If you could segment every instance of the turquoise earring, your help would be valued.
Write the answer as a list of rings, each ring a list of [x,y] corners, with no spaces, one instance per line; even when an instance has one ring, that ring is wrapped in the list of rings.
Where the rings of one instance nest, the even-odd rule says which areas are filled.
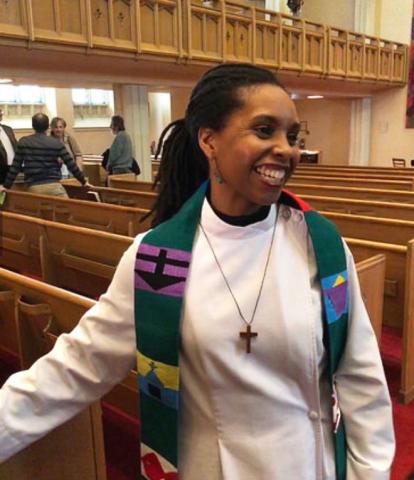
[[[215,173],[214,175],[215,179],[218,184],[222,184],[223,182],[223,178],[219,175],[221,174]]]

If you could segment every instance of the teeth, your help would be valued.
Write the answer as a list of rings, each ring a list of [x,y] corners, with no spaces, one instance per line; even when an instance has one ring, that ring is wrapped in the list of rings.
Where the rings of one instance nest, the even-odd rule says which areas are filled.
[[[280,180],[281,179],[285,176],[285,171],[281,169],[271,169],[263,167],[259,167],[258,169],[257,167],[257,171],[260,175]]]

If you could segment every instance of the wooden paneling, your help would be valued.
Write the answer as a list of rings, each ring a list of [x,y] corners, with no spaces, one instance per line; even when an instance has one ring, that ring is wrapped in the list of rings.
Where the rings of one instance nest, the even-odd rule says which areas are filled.
[[[142,52],[155,53],[162,51],[167,54],[178,54],[180,42],[179,35],[183,32],[179,32],[178,19],[178,6],[175,1],[165,0],[142,0],[140,4],[140,16],[141,20],[140,29],[140,47]]]
[[[109,4],[107,0],[91,0],[92,29],[93,36],[95,43],[99,38],[103,38],[110,39],[110,27],[109,8]]]
[[[280,64],[282,69],[293,70],[302,70],[303,46],[302,38],[303,32],[300,21],[288,18],[284,18],[282,22],[282,43]]]
[[[133,21],[135,16],[134,7],[134,2],[130,2],[130,4],[122,0],[113,0],[114,24],[114,38],[117,40],[122,40],[126,41],[133,42],[134,38],[134,32]]]
[[[214,58],[218,59],[222,57],[222,24],[220,12],[214,9],[201,7],[197,5],[190,5],[189,16],[189,26],[190,30],[189,41],[189,52],[192,58]]]
[[[256,9],[257,15],[255,25],[256,46],[255,55],[255,61],[259,64],[265,66],[280,65],[280,35],[281,29],[279,15],[277,14],[272,14],[264,13],[266,10]]]
[[[56,31],[56,24],[54,6],[54,0],[32,0],[33,16],[33,21],[35,30],[41,30]]]
[[[9,1],[8,2],[2,1],[0,3],[0,30],[1,34],[14,37],[15,36],[28,37],[27,18],[27,14],[25,0],[14,0],[13,2]]]
[[[33,33],[36,39],[54,42],[55,41],[65,43],[86,44],[87,39],[86,16],[85,5],[82,0],[32,0],[33,24]]]
[[[362,35],[358,35],[348,31],[348,46],[347,59],[348,59],[346,72],[348,76],[358,78],[362,78],[363,68],[364,46],[364,38]]]
[[[405,84],[407,75],[407,45],[401,44],[331,27],[268,10],[237,0],[208,0],[204,2],[196,0],[110,0],[4,0],[0,2],[0,41],[7,41],[7,37],[21,37],[30,39],[32,48],[37,46],[36,41],[53,43],[55,48],[65,49],[65,45],[81,47],[83,52],[105,54],[106,49],[132,59],[147,56],[174,61],[178,59],[214,62],[250,62],[272,68],[311,74],[325,75],[332,78],[349,78],[372,82],[384,82],[385,86]]]
[[[61,28],[62,32],[64,32],[81,35],[85,33],[83,28],[83,24],[82,20],[84,16],[82,5],[85,3],[80,0],[60,0],[60,20]]]
[[[325,38],[325,34],[324,30],[320,25],[308,23],[308,27],[305,31],[304,42],[305,40],[304,57],[304,69],[308,71],[317,72],[323,72],[324,68]]]

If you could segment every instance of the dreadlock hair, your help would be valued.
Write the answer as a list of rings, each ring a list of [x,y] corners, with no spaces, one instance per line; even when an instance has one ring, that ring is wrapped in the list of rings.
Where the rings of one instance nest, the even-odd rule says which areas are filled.
[[[282,83],[268,70],[248,64],[222,64],[207,71],[194,88],[189,101],[184,118],[173,122],[167,126],[161,134],[155,155],[157,159],[161,152],[159,169],[153,185],[153,190],[158,186],[159,194],[150,212],[146,217],[154,214],[152,225],[155,226],[171,218],[180,208],[183,204],[209,176],[209,170],[208,161],[198,144],[198,130],[203,127],[219,131],[224,127],[227,119],[235,111],[243,106],[243,102],[239,94],[239,89],[254,86],[266,84],[274,85],[284,89]]]

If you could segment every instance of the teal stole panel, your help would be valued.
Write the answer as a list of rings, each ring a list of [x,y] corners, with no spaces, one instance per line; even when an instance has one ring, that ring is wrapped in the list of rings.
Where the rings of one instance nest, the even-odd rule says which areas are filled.
[[[154,480],[178,480],[178,462],[177,439],[178,431],[180,322],[183,296],[191,259],[193,241],[198,225],[205,196],[206,183],[183,206],[177,214],[145,235],[138,249],[135,266],[135,322],[137,342],[137,366],[140,397],[141,441],[141,479]],[[324,323],[324,342],[328,359],[328,369],[332,387],[333,421],[333,432],[337,480],[346,480],[346,445],[345,430],[338,406],[335,385],[335,374],[346,343],[349,297],[345,254],[341,238],[333,224],[314,211],[305,203],[287,191],[283,191],[279,201],[303,212],[314,249],[323,299]]]

